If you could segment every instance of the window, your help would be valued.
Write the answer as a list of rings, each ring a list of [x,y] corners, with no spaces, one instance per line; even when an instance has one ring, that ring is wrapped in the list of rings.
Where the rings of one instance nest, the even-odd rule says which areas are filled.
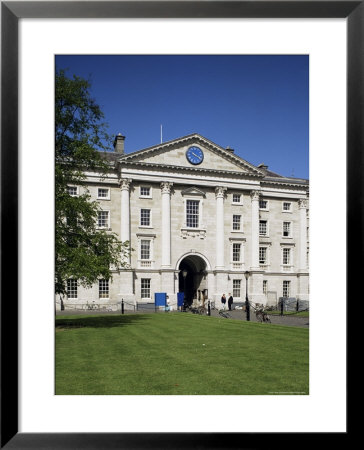
[[[109,298],[109,280],[101,279],[99,281],[99,298]]]
[[[241,244],[239,243],[233,243],[233,262],[240,262],[241,260]]]
[[[108,228],[109,226],[109,211],[99,211],[98,214],[98,220],[97,224],[99,228]]]
[[[263,265],[267,264],[267,247],[259,247],[259,264],[263,264]]]
[[[78,190],[76,186],[68,186],[67,189],[67,191],[69,195],[75,197],[73,196],[77,196],[78,192]]]
[[[236,298],[240,298],[241,296],[241,280],[233,280],[233,297]]]
[[[68,279],[67,282],[67,297],[76,299],[78,296],[78,290],[77,292],[78,285],[77,280],[73,279]]]
[[[283,248],[283,265],[290,265],[291,263],[291,249],[289,248]]]
[[[149,279],[141,279],[141,298],[144,299],[150,299],[151,297],[151,280]]]
[[[150,221],[151,213],[150,215],[151,211],[150,209],[141,209],[140,212],[140,226],[150,226],[151,224],[151,219]]]
[[[140,259],[143,260],[150,260],[151,252],[151,244],[150,240],[141,240],[140,247]]]
[[[241,194],[233,194],[232,198],[232,202],[235,203],[240,204],[242,203],[241,200],[242,197]]]
[[[283,297],[288,297],[286,298],[290,297],[290,283],[292,282],[284,280],[283,283]]]
[[[291,202],[283,202],[282,206],[282,210],[285,212],[291,212],[291,204],[292,206]]]
[[[187,200],[186,203],[186,226],[192,228],[198,228],[199,226],[199,200]]]
[[[283,237],[291,237],[291,222],[283,222]]]
[[[233,215],[233,230],[241,230],[241,215]]]
[[[268,282],[267,280],[263,280],[263,294],[266,295],[267,295],[268,289]]]
[[[265,200],[260,199],[259,202],[259,209],[266,210],[268,209],[268,202]]]
[[[151,188],[146,186],[141,186],[140,189],[140,197],[144,197],[151,198]]]
[[[268,228],[267,225],[268,225],[266,220],[260,220],[259,223],[259,235],[262,236],[267,236],[268,232]]]
[[[98,188],[98,199],[109,199],[110,197],[110,190],[107,188]]]

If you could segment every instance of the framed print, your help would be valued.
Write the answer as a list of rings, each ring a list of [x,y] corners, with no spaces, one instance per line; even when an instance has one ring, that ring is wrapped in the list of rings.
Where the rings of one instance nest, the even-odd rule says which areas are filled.
[[[1,363],[1,447],[9,448],[250,448],[279,439],[280,445],[289,446],[294,434],[307,443],[314,433],[337,433],[337,439],[347,439],[346,416],[346,353],[347,299],[351,297],[361,265],[352,262],[352,248],[362,248],[362,154],[363,38],[364,7],[362,1],[250,1],[199,1],[23,2],[1,1],[1,183],[2,229]],[[310,72],[310,196],[313,234],[310,270],[313,274],[312,289],[317,300],[312,305],[310,321],[310,395],[235,395],[158,396],[158,402],[150,395],[83,395],[79,392],[54,395],[54,348],[53,333],[54,304],[47,299],[52,292],[53,274],[53,159],[54,95],[54,55],[190,55],[239,55],[246,54],[308,55]],[[143,207],[138,212],[140,219],[138,239],[143,244],[139,254],[142,264],[150,263],[159,238],[150,229],[159,217]],[[208,149],[217,149],[198,135],[181,156],[197,172],[209,158]],[[287,242],[292,233],[291,202],[280,203],[285,243],[282,247],[282,265],[288,266],[291,253],[302,250]],[[181,192],[191,228],[195,227],[197,205],[206,205],[204,192],[194,189]],[[235,214],[231,242],[232,262],[241,263],[239,235],[242,216]],[[106,204],[101,226],[109,227],[113,192],[107,186],[97,190],[97,198]],[[144,182],[135,193],[142,204],[152,203],[159,193]],[[142,279],[139,283],[145,299],[150,297],[150,280]],[[232,209],[244,208],[244,200],[231,198]],[[240,295],[240,284],[231,280],[234,297]],[[259,255],[265,263],[270,245],[269,241]],[[109,295],[109,285],[102,281],[102,296]],[[265,203],[258,214],[268,214],[270,204]],[[289,297],[289,282],[285,281],[283,297]],[[200,285],[210,293],[212,284]],[[73,296],[78,283],[70,283]],[[197,262],[193,248],[189,259]],[[335,375],[328,380],[328,366]],[[327,320],[327,312],[339,319]],[[163,187],[165,195],[170,192],[170,185]],[[331,299],[329,307],[324,300],[325,295]],[[205,238],[201,227],[199,239]],[[261,229],[270,230],[266,222]]]

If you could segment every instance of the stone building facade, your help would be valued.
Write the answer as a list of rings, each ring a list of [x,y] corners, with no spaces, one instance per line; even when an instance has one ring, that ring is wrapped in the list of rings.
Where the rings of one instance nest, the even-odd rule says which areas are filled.
[[[222,293],[233,294],[235,302],[244,301],[247,287],[249,299],[256,303],[275,303],[281,296],[292,297],[307,301],[309,296],[308,249],[308,203],[309,187],[308,180],[284,177],[272,172],[264,165],[254,166],[236,155],[233,149],[221,147],[198,134],[193,134],[128,154],[124,153],[124,136],[118,135],[115,140],[115,152],[107,154],[110,164],[110,172],[104,180],[94,173],[87,173],[87,187],[92,197],[100,202],[99,226],[119,233],[121,241],[130,241],[133,250],[127,261],[128,268],[113,271],[112,280],[101,280],[90,289],[82,289],[75,280],[69,280],[68,297],[63,300],[65,309],[91,303],[117,305],[123,300],[126,308],[132,308],[139,303],[153,303],[155,293],[167,292],[170,305],[176,308],[178,292],[184,292],[186,300],[190,303],[204,297],[219,304]],[[84,188],[78,185],[73,191],[75,195]],[[248,282],[244,273],[248,271]]]

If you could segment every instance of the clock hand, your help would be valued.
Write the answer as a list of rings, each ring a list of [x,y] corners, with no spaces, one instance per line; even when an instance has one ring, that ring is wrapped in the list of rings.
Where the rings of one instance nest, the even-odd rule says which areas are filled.
[[[200,159],[200,156],[196,155],[195,153],[191,152],[192,154],[193,155],[199,159]]]

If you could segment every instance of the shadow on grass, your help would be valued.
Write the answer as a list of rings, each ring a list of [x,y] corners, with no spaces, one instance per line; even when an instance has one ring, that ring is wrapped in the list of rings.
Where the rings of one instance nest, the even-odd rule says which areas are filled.
[[[111,316],[95,316],[67,318],[57,318],[55,324],[56,329],[63,329],[86,328],[105,328],[120,327],[132,324],[132,323],[137,322],[148,320],[147,316],[137,315],[115,315]]]

